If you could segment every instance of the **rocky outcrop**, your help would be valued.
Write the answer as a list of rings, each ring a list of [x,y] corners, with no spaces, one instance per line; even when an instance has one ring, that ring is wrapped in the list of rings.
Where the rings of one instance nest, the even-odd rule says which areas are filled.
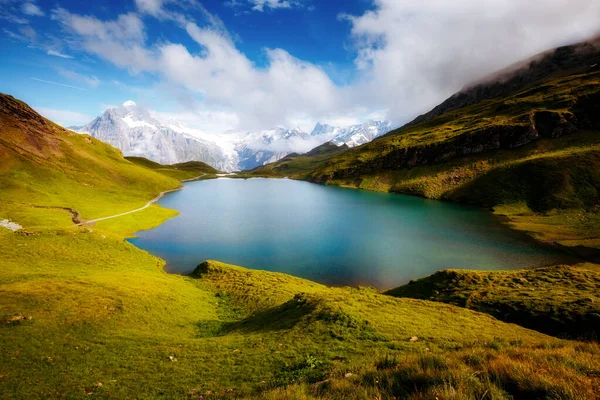
[[[600,129],[600,91],[592,94],[586,95],[579,97],[572,109],[574,115],[577,120],[577,124],[580,129]]]
[[[533,125],[541,137],[552,138],[557,138],[577,131],[577,119],[574,114],[566,113],[566,114],[548,111],[539,111],[534,113],[532,119]]]

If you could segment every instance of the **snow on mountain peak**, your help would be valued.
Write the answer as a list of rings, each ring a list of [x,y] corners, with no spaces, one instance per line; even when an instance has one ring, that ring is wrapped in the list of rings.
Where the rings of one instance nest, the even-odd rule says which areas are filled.
[[[87,133],[122,150],[124,154],[142,156],[163,164],[170,164],[189,161],[203,161],[220,170],[227,171],[251,169],[280,159],[291,153],[305,153],[327,142],[332,142],[339,146],[345,144],[351,148],[368,142],[390,130],[389,121],[373,121],[346,127],[341,127],[318,123],[310,134],[297,127],[292,129],[281,127],[256,131],[232,131],[226,134],[213,134],[188,126],[182,121],[137,106],[132,100],[123,103],[121,107],[112,108],[85,126],[75,128],[78,132]]]

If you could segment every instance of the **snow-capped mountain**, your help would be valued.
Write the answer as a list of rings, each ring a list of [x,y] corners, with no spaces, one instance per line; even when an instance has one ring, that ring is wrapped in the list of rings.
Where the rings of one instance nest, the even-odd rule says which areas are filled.
[[[264,131],[250,132],[243,134],[238,133],[235,142],[235,148],[239,159],[238,166],[240,170],[252,169],[256,167],[277,161],[291,153],[305,153],[327,142],[332,142],[339,146],[345,144],[351,148],[369,142],[375,138],[391,131],[391,124],[386,121],[368,121],[367,123],[354,125],[349,127],[336,127],[325,124],[317,123],[310,135],[298,128],[290,129],[278,128]]]
[[[222,171],[232,171],[237,169],[237,154],[220,143],[211,139],[209,134],[202,136],[200,132],[194,130],[194,135],[187,133],[185,127],[178,125],[166,125],[153,118],[145,108],[139,107],[132,101],[127,101],[119,107],[108,110],[101,116],[84,126],[70,128],[81,133],[87,133],[94,137],[120,149],[127,156],[142,156],[162,164],[172,164],[189,161],[202,161]]]
[[[358,146],[367,143],[391,130],[391,124],[386,121],[375,121],[371,120],[363,124],[359,124],[343,128],[339,127],[335,127],[330,125],[317,123],[310,136],[323,137],[328,137],[330,141],[338,145],[346,144],[347,146],[352,147]]]
[[[241,170],[246,170],[277,161],[292,152],[302,149],[308,151],[310,135],[298,128],[289,130],[282,128],[276,128],[268,130],[239,133],[228,133],[229,137],[233,139],[234,147],[238,155],[238,168]]]
[[[233,131],[220,134],[213,134],[189,127],[180,121],[159,121],[146,109],[137,105],[132,101],[127,101],[120,106],[109,110],[85,126],[70,128],[81,133],[87,133],[122,150],[125,156],[141,156],[163,164],[172,164],[190,161],[202,161],[222,171],[246,170],[277,161],[291,153],[305,153],[316,147],[328,142],[351,147],[366,143],[390,130],[390,123],[383,121],[370,121],[366,123],[343,128],[318,123],[309,135],[299,128],[287,129],[281,127],[258,131]]]

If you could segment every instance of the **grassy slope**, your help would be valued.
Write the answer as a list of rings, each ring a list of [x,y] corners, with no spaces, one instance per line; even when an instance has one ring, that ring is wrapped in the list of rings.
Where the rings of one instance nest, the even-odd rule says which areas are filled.
[[[291,177],[346,187],[413,194],[430,198],[465,202],[492,208],[499,214],[508,216],[514,227],[525,231],[540,239],[575,247],[582,246],[600,248],[600,233],[597,228],[600,221],[600,133],[593,123],[580,121],[581,126],[590,125],[573,133],[568,119],[572,121],[578,99],[596,96],[600,93],[600,69],[591,69],[588,64],[564,71],[559,70],[527,83],[519,82],[514,85],[520,88],[461,107],[428,116],[362,146],[319,161],[315,168],[310,164]],[[482,138],[482,148],[495,139],[489,132],[519,132],[524,138],[535,114],[542,112],[551,112],[563,119],[567,136],[552,140],[546,131],[540,139],[522,147],[487,151],[480,154],[457,156],[451,148],[452,143],[475,143]],[[600,112],[597,102],[592,102],[594,110],[586,109],[584,114],[594,120]],[[423,165],[427,152],[434,154],[440,158]],[[277,164],[268,167],[274,175],[284,175]],[[443,149],[447,144],[449,153],[444,154]]]
[[[582,265],[577,267],[559,266],[523,271],[490,272],[457,270],[446,270],[387,292],[391,296],[424,299],[449,303],[490,314],[502,320],[515,323],[553,335],[581,338],[600,338],[600,299],[598,295],[600,287],[600,271],[597,267]]]
[[[127,157],[125,158],[135,164],[148,168],[165,175],[181,180],[193,180],[203,178],[212,177],[221,172],[201,161],[193,161],[170,165],[163,165],[152,161],[142,157]]]
[[[152,207],[145,216],[129,216],[116,225],[74,226],[65,210],[32,208],[28,204],[75,208],[86,218],[98,217],[113,211],[127,211],[155,196],[158,191],[178,186],[178,182],[124,160],[117,151],[86,136],[74,135],[43,120],[24,105],[3,97],[1,107],[18,107],[16,117],[2,112],[1,216],[25,225],[23,231],[0,230],[0,251],[3,261],[0,271],[0,392],[3,398],[170,398],[187,398],[217,393],[212,397],[247,396],[278,398],[309,396],[328,398],[365,398],[373,393],[385,397],[400,393],[417,396],[451,390],[498,394],[493,398],[509,398],[510,394],[530,393],[567,398],[592,398],[599,385],[600,358],[598,346],[565,342],[455,306],[386,296],[371,289],[331,288],[281,274],[247,270],[214,262],[203,264],[194,278],[167,274],[162,269],[164,262],[123,241],[129,223],[137,229],[157,223]],[[304,382],[318,381],[330,376],[333,387],[305,386]],[[390,382],[400,368],[410,381],[394,378],[395,384],[383,387],[376,382]],[[349,381],[343,377],[351,371],[358,379]],[[481,372],[475,360],[481,360],[486,369]],[[548,367],[533,370],[534,363]],[[417,343],[408,341],[413,336],[419,336]],[[277,388],[290,385],[288,392]],[[35,129],[28,138],[23,133]]]
[[[314,149],[310,152],[302,155],[294,154],[289,155],[279,161],[256,168],[250,171],[243,171],[238,173],[237,176],[244,177],[280,177],[284,176],[296,179],[303,179],[312,171],[332,158],[346,152],[349,148],[346,146],[339,147],[332,143],[326,143]]]
[[[2,216],[28,227],[44,226],[48,215],[57,222],[65,221],[63,225],[69,225],[68,213],[57,208],[50,212],[33,206],[72,208],[78,212],[82,219],[92,219],[128,211],[142,206],[161,191],[177,188],[181,184],[178,180],[150,171],[146,168],[135,165],[124,159],[118,150],[87,135],[80,135],[64,129],[39,116],[25,104],[5,95],[0,94],[0,189],[1,197],[0,208]]]

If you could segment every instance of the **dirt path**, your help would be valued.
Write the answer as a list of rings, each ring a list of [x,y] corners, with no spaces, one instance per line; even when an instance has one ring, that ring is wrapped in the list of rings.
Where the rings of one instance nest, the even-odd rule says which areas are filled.
[[[122,213],[105,217],[95,219],[76,223],[78,225],[85,225],[90,224],[101,221],[115,218],[127,215],[141,211],[147,208],[154,203],[161,199],[165,194],[177,191],[182,188],[176,188],[178,189],[169,190],[161,192],[158,196],[151,200],[142,207],[137,209]],[[205,173],[201,175],[194,178],[183,180],[180,182],[186,182],[196,180],[206,175]]]
[[[193,178],[182,180],[180,181],[183,182],[188,182],[195,181],[207,175],[208,174],[204,173],[203,174]]]
[[[75,210],[71,208],[66,207],[54,206],[44,206],[34,205],[30,204],[29,206],[35,208],[50,209],[54,209],[63,210],[68,212],[71,214],[73,223],[77,225],[81,225],[81,222],[79,213]]]

